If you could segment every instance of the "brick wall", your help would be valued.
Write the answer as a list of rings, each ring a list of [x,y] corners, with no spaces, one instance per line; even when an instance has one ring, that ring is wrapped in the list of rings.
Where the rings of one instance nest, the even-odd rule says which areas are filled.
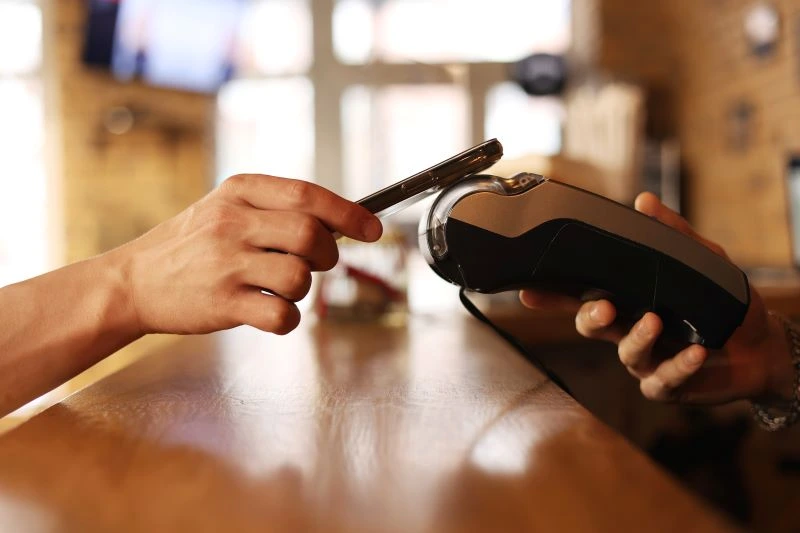
[[[70,262],[99,253],[133,238],[179,211],[204,194],[212,183],[213,157],[212,135],[214,102],[210,97],[153,88],[135,84],[119,84],[107,72],[86,68],[80,61],[88,2],[81,0],[61,0],[52,3],[55,34],[54,61],[60,135],[59,163],[64,197],[65,239],[65,260]],[[111,133],[105,125],[109,114],[119,106],[133,111],[134,119],[132,130],[120,135]]]
[[[749,52],[743,31],[745,9],[755,2],[745,0],[601,0],[601,50],[597,59],[601,68],[619,77],[640,82],[651,92],[650,131],[657,136],[675,134],[680,140],[687,181],[687,215],[699,231],[723,244],[734,259],[744,264],[765,265],[789,265],[791,253],[784,180],[787,154],[790,150],[800,151],[800,58],[798,54],[800,34],[800,3],[796,0],[778,0],[774,2],[782,16],[781,38],[772,57],[759,58]],[[745,147],[731,141],[735,126],[730,116],[744,104],[752,109],[749,141]]]

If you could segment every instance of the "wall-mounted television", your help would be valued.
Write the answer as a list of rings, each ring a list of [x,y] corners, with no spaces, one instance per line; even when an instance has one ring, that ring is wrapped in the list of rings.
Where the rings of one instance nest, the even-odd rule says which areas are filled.
[[[85,63],[107,69],[120,81],[139,79],[145,83],[157,86],[206,93],[215,92],[235,74],[237,40],[242,17],[248,0],[88,0],[88,12],[83,59]]]

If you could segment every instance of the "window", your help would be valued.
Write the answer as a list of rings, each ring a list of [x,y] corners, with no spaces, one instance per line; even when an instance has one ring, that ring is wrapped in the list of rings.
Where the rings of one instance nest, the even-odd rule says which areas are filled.
[[[309,177],[313,173],[314,131],[313,106],[313,87],[307,77],[290,77],[278,79],[253,79],[237,80],[222,88],[218,100],[218,135],[225,141],[219,143],[218,162],[218,180],[239,173],[265,173],[289,177]]]
[[[236,173],[260,173],[310,179],[314,173],[315,130],[314,109],[314,87],[308,75],[312,65],[312,19],[310,2],[301,0],[256,0],[250,3],[241,30],[241,45],[238,53],[239,77],[220,90],[217,111],[217,183]]]
[[[336,56],[342,63],[361,64],[372,62],[400,63],[501,62],[513,62],[533,52],[564,52],[569,44],[569,3],[563,0],[408,0],[336,0],[333,16],[333,43]]]
[[[308,0],[257,0],[251,4],[250,11],[243,19],[242,35],[243,47],[240,62],[244,64],[245,72],[254,75],[281,75],[306,73],[310,68],[312,61],[312,30],[310,4]]]
[[[343,174],[346,178],[343,184],[344,194],[350,198],[359,198],[367,195],[395,180],[419,171],[464,149],[469,143],[468,111],[469,101],[465,89],[451,84],[398,84],[375,88],[361,85],[350,86],[344,93],[342,100],[342,144],[344,153]]]
[[[37,2],[30,0],[0,0],[0,164],[0,279],[0,287],[41,273],[49,267],[48,202],[47,181],[45,168],[43,86],[40,76],[42,57],[42,12]]]
[[[502,140],[504,149],[504,158],[517,158],[529,154],[553,155],[560,152],[564,110],[560,99],[553,97],[531,98],[516,84],[509,82],[503,82],[496,85],[489,90],[486,103],[486,138],[495,137]]]
[[[240,54],[240,79],[230,83],[219,95],[218,152],[218,180],[237,172],[257,172],[310,179],[355,200],[488,138],[499,137],[509,158],[532,153],[555,154],[561,150],[562,105],[558,98],[534,98],[509,81],[509,64],[536,52],[565,53],[570,45],[571,0],[253,0],[242,33],[245,41]],[[423,207],[418,205],[393,215],[387,222],[415,226]],[[410,289],[416,304],[424,307],[428,290]],[[418,271],[410,277],[433,275],[426,265],[410,260]]]

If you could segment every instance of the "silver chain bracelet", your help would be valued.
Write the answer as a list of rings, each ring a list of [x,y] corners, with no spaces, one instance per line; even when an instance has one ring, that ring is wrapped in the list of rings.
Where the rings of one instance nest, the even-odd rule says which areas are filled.
[[[770,311],[769,315],[777,318],[782,324],[790,346],[792,366],[794,370],[794,394],[792,400],[782,407],[762,405],[756,402],[751,403],[753,415],[762,427],[770,432],[786,428],[797,422],[800,417],[800,331],[791,321],[779,314]]]

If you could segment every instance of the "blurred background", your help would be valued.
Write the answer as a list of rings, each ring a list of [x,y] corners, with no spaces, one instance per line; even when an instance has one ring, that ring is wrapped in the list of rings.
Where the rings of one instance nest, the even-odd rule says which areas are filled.
[[[237,0],[0,0],[0,286],[100,253],[134,238],[203,196],[231,174],[249,171],[312,180],[354,200],[494,136],[505,145],[505,157],[489,172],[502,175],[531,171],[577,185],[630,205],[637,193],[649,189],[687,217],[703,235],[720,243],[766,295],[771,308],[800,316],[800,130],[800,0]],[[487,313],[538,352],[571,383],[580,401],[709,500],[747,525],[788,532],[796,522],[779,512],[797,494],[800,459],[797,431],[778,438],[753,430],[744,406],[702,411],[645,403],[609,347],[584,342],[575,335],[570,315],[523,311],[512,294],[478,299]],[[462,312],[454,288],[437,279],[418,254],[413,236],[425,203],[387,218],[386,252],[364,254],[354,247],[345,254],[403,294],[403,313]],[[175,339],[156,335],[141,340],[6,420],[19,420]],[[338,274],[350,283],[312,294],[303,305],[345,306],[354,299],[350,273]]]

